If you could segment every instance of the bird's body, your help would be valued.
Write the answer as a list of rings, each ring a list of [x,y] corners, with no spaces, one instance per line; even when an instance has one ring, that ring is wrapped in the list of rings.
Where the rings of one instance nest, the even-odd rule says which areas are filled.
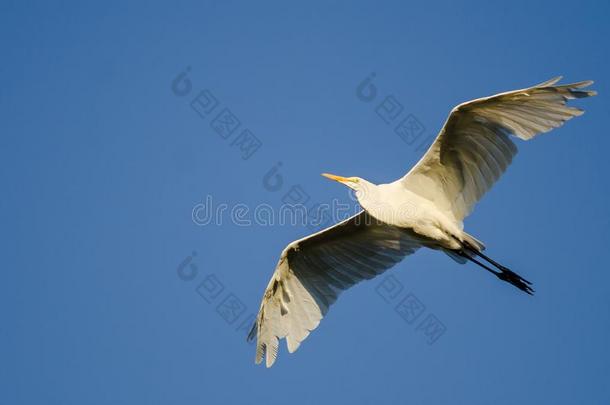
[[[293,352],[317,325],[341,292],[361,281],[377,276],[422,247],[443,251],[460,264],[470,261],[529,294],[534,293],[529,282],[485,255],[483,243],[464,231],[463,220],[508,167],[518,150],[510,137],[526,140],[562,125],[565,121],[582,114],[582,110],[567,106],[566,102],[570,99],[592,96],[595,92],[581,89],[590,85],[590,81],[558,86],[559,77],[529,88],[508,92],[463,103],[453,109],[436,139],[422,158],[405,176],[391,183],[377,185],[358,177],[324,176],[340,182],[353,189],[363,211],[331,227],[290,243],[283,251],[263,297],[260,310],[249,337],[257,339],[256,363],[260,363],[264,357],[269,368],[275,360],[280,339],[285,337],[289,351]]]
[[[356,193],[359,204],[365,211],[378,221],[401,228],[410,229],[424,240],[429,239],[429,247],[436,248],[458,249],[462,238],[462,224],[454,218],[450,211],[440,210],[430,201],[407,188],[401,180],[392,183],[376,185],[367,182],[365,191]]]

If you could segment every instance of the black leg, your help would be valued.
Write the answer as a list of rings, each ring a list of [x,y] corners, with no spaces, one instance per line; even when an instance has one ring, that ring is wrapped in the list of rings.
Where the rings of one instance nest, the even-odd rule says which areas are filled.
[[[462,250],[456,252],[461,256],[471,261],[479,266],[495,275],[501,280],[505,281],[511,284],[530,295],[533,295],[534,290],[530,287],[531,283],[509,269],[499,264],[483,255],[479,252],[473,251],[469,248],[468,252],[478,255],[490,263],[498,268],[500,272],[494,270]]]
[[[508,268],[498,263],[492,259],[480,252],[473,249],[472,252],[476,255],[481,257],[491,264],[493,265],[503,272],[510,273],[511,273],[520,278],[521,280],[531,286],[531,282],[519,276]]]
[[[464,252],[464,251],[461,250],[457,252],[458,254],[459,255],[469,260],[495,275],[498,276],[500,273],[492,269],[483,263],[479,261],[473,257]]]

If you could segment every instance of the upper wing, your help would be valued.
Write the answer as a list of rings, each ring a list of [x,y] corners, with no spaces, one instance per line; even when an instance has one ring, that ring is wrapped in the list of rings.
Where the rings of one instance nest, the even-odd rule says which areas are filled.
[[[558,77],[529,88],[504,93],[463,103],[453,109],[436,139],[422,158],[400,181],[410,190],[434,202],[438,208],[453,214],[455,220],[460,221],[471,212],[475,204],[491,187],[506,169],[517,152],[517,148],[510,138],[510,134],[526,140],[560,126],[566,121],[583,113],[583,110],[566,106],[566,100],[596,95],[595,91],[577,90],[592,85],[593,81],[585,81],[566,85],[555,85],[562,77]]]
[[[289,352],[294,352],[300,344],[318,324],[341,292],[364,279],[370,279],[388,269],[420,247],[416,236],[408,231],[378,222],[362,210],[360,213],[331,227],[289,244],[282,253],[274,273],[265,292],[257,318],[247,339],[257,338],[256,364],[260,363],[265,355],[267,368],[271,366],[276,358],[280,338],[286,338]]]

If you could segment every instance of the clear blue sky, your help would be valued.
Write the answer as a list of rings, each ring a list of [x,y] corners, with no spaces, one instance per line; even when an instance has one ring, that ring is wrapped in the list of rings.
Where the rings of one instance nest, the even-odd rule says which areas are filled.
[[[198,1],[161,4],[4,2],[0,6],[1,79],[0,102],[1,163],[0,404],[307,404],[311,403],[510,404],[608,404],[610,400],[610,277],[607,254],[610,239],[608,135],[609,7],[601,2],[503,2],[498,6],[486,2],[307,2],[302,4]],[[256,311],[281,249],[290,241],[311,232],[304,226],[197,226],[191,219],[192,208],[210,195],[217,203],[280,206],[283,196],[296,184],[310,196],[309,204],[337,198],[350,201],[343,187],[318,176],[322,172],[361,176],[378,183],[400,177],[422,154],[403,141],[374,111],[379,101],[392,94],[403,106],[402,118],[411,114],[424,126],[426,136],[436,134],[450,109],[459,102],[536,83],[561,74],[569,81],[595,79],[599,96],[576,103],[588,112],[556,131],[523,144],[513,166],[466,221],[467,230],[487,243],[489,253],[535,283],[537,294],[532,298],[470,265],[460,266],[441,254],[421,251],[387,273],[403,287],[396,296],[379,296],[381,279],[364,283],[344,294],[323,322],[294,355],[283,347],[273,369],[254,366],[254,347],[247,344],[239,324]],[[241,126],[225,140],[211,126],[212,119],[226,107],[240,120]],[[410,293],[426,307],[420,318],[408,324],[394,309]],[[188,104],[204,89],[219,102],[212,114],[201,118]],[[356,97],[356,86],[373,71],[378,98],[368,103]],[[431,314],[447,328],[432,345],[418,325]],[[245,161],[237,138],[247,128],[263,145]],[[172,89],[172,81],[189,66],[190,93],[179,97]],[[279,191],[264,186],[264,175],[281,161]],[[228,317],[221,303],[237,299],[242,305],[239,317]]]

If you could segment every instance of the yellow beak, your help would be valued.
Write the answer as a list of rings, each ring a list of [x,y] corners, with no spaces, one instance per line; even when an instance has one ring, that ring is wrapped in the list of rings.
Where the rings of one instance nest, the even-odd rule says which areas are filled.
[[[331,174],[326,173],[322,173],[322,177],[323,176],[327,178],[338,182],[343,183],[350,180],[348,178]]]

